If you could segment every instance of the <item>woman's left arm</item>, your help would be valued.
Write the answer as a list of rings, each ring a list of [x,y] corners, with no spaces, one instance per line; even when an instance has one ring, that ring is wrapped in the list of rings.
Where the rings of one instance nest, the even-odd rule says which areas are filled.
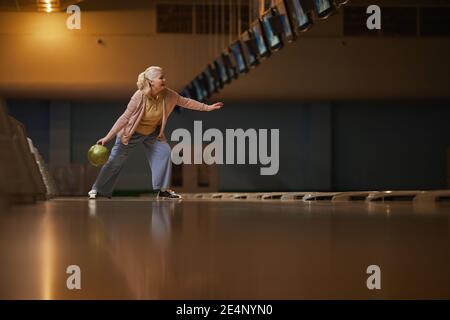
[[[177,93],[178,97],[176,105],[178,105],[182,107],[194,110],[203,111],[211,111],[216,110],[222,108],[224,104],[222,102],[218,102],[211,105],[209,105],[196,101],[197,100],[187,98],[178,94]]]

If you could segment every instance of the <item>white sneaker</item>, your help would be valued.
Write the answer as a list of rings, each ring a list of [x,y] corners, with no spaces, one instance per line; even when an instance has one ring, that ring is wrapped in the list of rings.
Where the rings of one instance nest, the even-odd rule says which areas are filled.
[[[91,190],[91,192],[90,190],[88,194],[89,198],[90,199],[96,199],[97,195],[97,191],[95,190]]]

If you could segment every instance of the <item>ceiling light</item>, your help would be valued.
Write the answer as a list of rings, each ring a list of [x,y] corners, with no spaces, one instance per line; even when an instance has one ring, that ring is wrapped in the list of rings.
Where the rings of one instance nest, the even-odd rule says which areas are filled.
[[[60,1],[58,0],[36,0],[37,6],[38,11],[50,12],[59,11],[60,9]]]

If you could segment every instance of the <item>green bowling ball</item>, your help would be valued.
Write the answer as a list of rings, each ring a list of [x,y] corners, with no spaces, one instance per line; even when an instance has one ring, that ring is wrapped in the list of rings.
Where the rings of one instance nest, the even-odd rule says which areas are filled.
[[[109,152],[107,148],[101,145],[97,144],[91,147],[88,152],[88,159],[91,164],[96,167],[100,166],[106,163],[109,157]]]

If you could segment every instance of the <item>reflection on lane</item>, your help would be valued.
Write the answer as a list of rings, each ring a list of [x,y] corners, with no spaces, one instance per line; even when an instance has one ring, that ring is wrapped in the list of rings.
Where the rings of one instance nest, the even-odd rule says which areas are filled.
[[[21,207],[0,217],[0,298],[53,298],[74,299],[78,298],[179,299],[227,299],[402,298],[450,298],[450,275],[449,206],[437,204],[428,206],[409,203],[366,203],[362,202],[340,203],[323,202],[311,203],[283,203],[279,201],[250,202],[242,201],[153,201],[135,200],[85,201],[52,201],[37,207]],[[71,264],[80,265],[82,272],[82,290],[77,292],[65,289],[65,268]],[[366,268],[373,264],[379,265],[382,273],[382,290],[375,292],[366,289]]]

